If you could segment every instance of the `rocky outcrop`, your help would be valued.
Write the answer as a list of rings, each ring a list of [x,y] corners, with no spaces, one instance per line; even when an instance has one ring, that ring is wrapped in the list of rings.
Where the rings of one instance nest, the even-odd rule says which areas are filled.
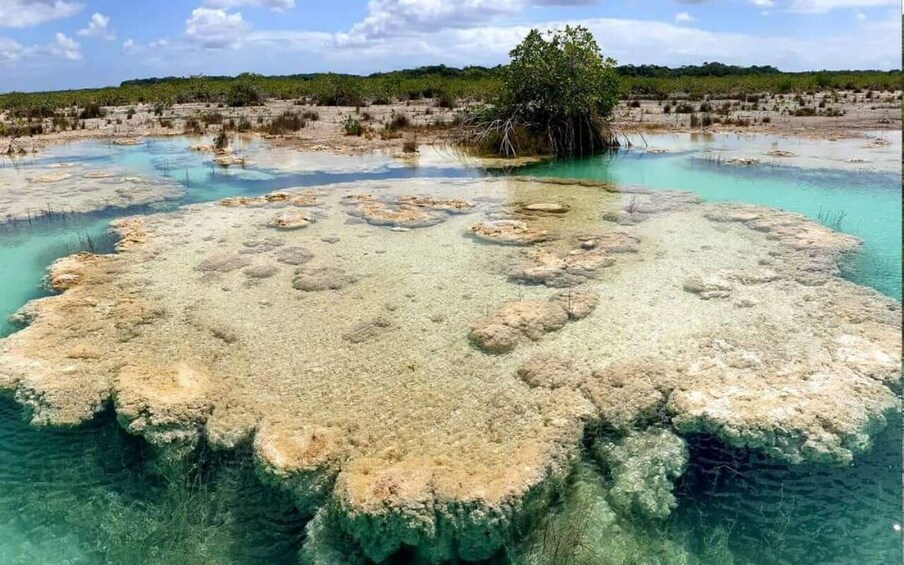
[[[360,218],[372,225],[400,228],[420,228],[435,225],[447,219],[449,215],[469,213],[475,205],[465,200],[453,199],[441,199],[423,196],[408,195],[392,198],[381,198],[366,194],[354,194],[345,197],[344,202],[347,207],[347,213],[353,217]]]
[[[514,349],[520,342],[540,340],[544,334],[561,329],[570,320],[583,318],[590,314],[596,305],[596,297],[589,293],[581,291],[570,291],[556,295],[548,301],[515,301],[506,303],[494,314],[490,317],[472,324],[469,335],[472,342],[482,350],[493,353],[505,353]]]
[[[617,232],[598,218],[631,195],[587,186],[490,179],[459,181],[432,180],[331,188],[320,205],[336,207],[301,232],[268,229],[273,213],[301,209],[282,200],[228,208],[209,204],[117,223],[117,255],[75,255],[52,266],[47,284],[64,292],[23,308],[24,329],[0,341],[0,388],[14,394],[36,424],[76,425],[112,405],[124,428],[167,450],[191,447],[201,438],[220,450],[250,446],[261,477],[285,488],[302,510],[317,515],[304,556],[332,555],[322,524],[355,548],[353,557],[381,561],[402,550],[425,562],[489,559],[537,521],[572,470],[583,440],[595,441],[607,470],[605,515],[616,525],[615,512],[650,518],[664,517],[672,506],[671,484],[687,458],[677,434],[709,434],[737,448],[756,449],[787,462],[847,463],[868,447],[889,411],[899,409],[901,305],[838,277],[834,260],[857,242],[799,218],[754,207],[693,203],[689,197],[638,195],[644,220]],[[479,244],[462,236],[462,217],[406,233],[404,250],[387,245],[393,235],[342,223],[336,190],[377,191],[394,206],[441,207],[465,193],[490,214],[508,202],[569,202],[570,211],[536,213],[522,225],[532,237],[555,225],[556,239],[541,248],[580,274],[581,285],[551,296],[547,288],[514,284],[498,274],[536,251]],[[704,300],[684,289],[687,279],[714,273],[728,282],[730,298]],[[617,258],[617,266],[596,279],[584,265],[603,255]],[[402,200],[420,190],[431,192],[431,201]]]
[[[668,430],[651,428],[640,432],[630,432],[624,437],[613,439],[597,439],[594,448],[594,454],[613,483],[606,496],[613,507],[622,514],[649,519],[665,519],[677,505],[673,492],[673,481],[683,474],[688,463],[688,452],[684,440]]]
[[[552,236],[545,230],[531,226],[526,222],[519,220],[504,219],[485,221],[471,227],[469,232],[478,239],[502,245],[529,245],[550,240]]]

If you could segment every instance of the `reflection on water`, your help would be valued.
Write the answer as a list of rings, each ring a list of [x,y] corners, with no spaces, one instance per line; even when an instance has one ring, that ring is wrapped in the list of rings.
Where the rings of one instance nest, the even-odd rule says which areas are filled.
[[[25,425],[17,405],[0,398],[0,563],[101,563],[105,562],[264,563],[294,562],[304,522],[284,496],[260,485],[244,456],[205,455],[201,468],[147,470],[153,457],[142,443],[121,433],[109,414],[78,430],[36,430]],[[901,536],[892,527],[901,521],[901,444],[899,417],[876,440],[876,447],[851,468],[791,467],[728,449],[707,438],[692,438],[692,466],[678,485],[679,507],[666,524],[637,525],[645,530],[613,539],[603,529],[593,542],[605,550],[608,544],[646,543],[645,555],[674,555],[670,540],[678,539],[705,563],[723,563],[730,554],[736,563],[901,563]],[[784,166],[738,167],[701,159],[694,143],[647,137],[651,144],[670,148],[670,153],[623,152],[600,158],[535,165],[518,172],[523,174],[601,179],[624,184],[691,190],[710,200],[737,200],[798,211],[863,238],[865,248],[844,266],[849,277],[899,299],[901,294],[901,246],[900,175],[878,165],[872,171],[854,170],[836,149],[825,159],[808,152],[809,142],[788,149],[807,157],[801,169]],[[61,161],[90,162],[93,168],[115,166],[142,175],[169,176],[188,188],[182,200],[121,211],[69,216],[56,222],[0,227],[0,264],[13,267],[0,269],[0,317],[5,318],[28,300],[44,294],[38,284],[49,261],[78,249],[104,250],[110,244],[102,238],[110,218],[127,213],[143,213],[240,194],[258,194],[289,186],[309,186],[341,181],[481,174],[428,155],[422,167],[405,166],[384,156],[321,158],[300,163],[261,157],[258,167],[222,169],[210,167],[209,156],[187,151],[188,140],[168,140],[135,147],[113,147],[95,143],[68,145],[18,165],[23,171]],[[583,468],[575,482],[591,485],[572,498],[600,496],[597,474]],[[765,141],[732,140],[731,152],[761,155]],[[259,148],[253,143],[241,148],[253,155]],[[14,330],[1,322],[0,336]],[[883,161],[884,148],[874,160]]]

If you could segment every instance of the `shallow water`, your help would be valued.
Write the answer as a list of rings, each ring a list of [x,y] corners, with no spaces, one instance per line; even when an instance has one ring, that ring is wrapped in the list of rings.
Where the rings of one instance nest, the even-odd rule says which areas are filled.
[[[260,485],[240,455],[233,458],[212,457],[211,467],[188,482],[163,480],[146,470],[147,449],[118,430],[109,414],[83,429],[50,431],[29,429],[15,404],[3,399],[0,403],[0,563],[101,563],[105,562],[214,563],[293,562],[303,522],[280,495]],[[698,462],[679,484],[680,506],[668,523],[705,562],[723,562],[724,553],[702,551],[721,535],[737,563],[770,562],[901,563],[901,539],[892,526],[901,521],[901,420],[896,419],[868,455],[858,459],[852,468],[791,467],[731,451],[704,439],[694,445]],[[845,266],[850,278],[901,299],[901,197],[900,172],[830,168],[831,159],[809,158],[803,167],[738,167],[699,159],[706,146],[647,137],[652,144],[675,149],[666,155],[627,151],[601,158],[527,167],[521,174],[602,179],[624,184],[693,190],[708,199],[744,201],[792,210],[830,222],[845,211],[839,227],[864,239],[864,249]],[[4,317],[43,292],[38,285],[45,268],[55,258],[80,248],[109,246],[103,235],[111,216],[160,210],[237,194],[262,193],[278,188],[365,179],[408,178],[414,176],[474,176],[480,172],[444,163],[415,168],[381,156],[327,158],[297,174],[298,165],[219,169],[207,165],[210,156],[185,151],[189,141],[176,139],[127,148],[91,143],[62,147],[23,165],[36,168],[58,161],[89,161],[95,166],[117,165],[140,175],[171,176],[189,188],[183,200],[133,210],[70,216],[58,222],[0,229],[0,264],[14,267],[0,270],[0,316]],[[0,336],[14,328],[0,325]],[[749,151],[762,151],[758,140]],[[743,148],[743,139],[731,141]]]
[[[858,163],[855,168],[828,168],[848,163],[840,160],[838,147],[824,141],[821,159],[811,146],[811,156],[801,163],[795,158],[782,159],[782,165],[743,166],[707,160],[706,155],[715,152],[760,156],[772,143],[747,136],[710,136],[700,139],[695,150],[690,136],[646,136],[650,146],[668,148],[669,153],[657,154],[638,148],[594,158],[538,164],[519,169],[518,174],[555,177],[592,179],[659,189],[677,189],[695,192],[710,201],[733,201],[764,205],[801,213],[841,231],[860,237],[864,243],[862,252],[852,257],[845,267],[850,278],[900,300],[902,251],[900,236],[902,228],[901,204],[900,151],[896,153],[897,169],[889,170],[888,164]],[[799,150],[800,140],[795,143],[786,141],[777,147]],[[887,147],[860,150],[869,156],[872,152],[887,153]],[[743,153],[737,148],[750,147]]]

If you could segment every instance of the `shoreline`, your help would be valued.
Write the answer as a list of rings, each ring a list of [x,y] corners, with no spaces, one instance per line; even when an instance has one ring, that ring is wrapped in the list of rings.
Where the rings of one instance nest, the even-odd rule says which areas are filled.
[[[115,144],[135,144],[145,137],[164,137],[188,135],[213,136],[223,124],[245,122],[251,131],[240,132],[280,147],[348,154],[357,154],[380,150],[402,152],[407,142],[425,145],[450,142],[449,134],[453,129],[457,110],[441,107],[435,99],[359,107],[302,105],[298,100],[271,100],[260,106],[232,108],[200,103],[176,104],[156,116],[152,105],[106,107],[106,117],[83,120],[84,129],[68,130],[16,138],[14,143],[30,154],[58,144],[88,140],[108,141]],[[825,140],[860,139],[872,131],[901,131],[900,93],[878,93],[877,102],[871,103],[860,99],[856,93],[842,92],[844,99],[831,105],[836,115],[794,115],[801,108],[817,107],[828,94],[820,93],[798,97],[801,101],[765,97],[755,105],[720,99],[684,103],[686,113],[677,113],[671,106],[678,101],[623,100],[614,112],[613,127],[622,134],[666,133],[711,134],[765,134]],[[317,117],[306,121],[300,130],[283,134],[270,134],[254,131],[286,112]],[[363,127],[363,135],[345,135],[344,124],[350,116]],[[693,126],[691,119],[702,120],[703,116],[724,122]],[[11,137],[0,137],[0,150],[10,147]],[[884,94],[895,101],[881,103]]]

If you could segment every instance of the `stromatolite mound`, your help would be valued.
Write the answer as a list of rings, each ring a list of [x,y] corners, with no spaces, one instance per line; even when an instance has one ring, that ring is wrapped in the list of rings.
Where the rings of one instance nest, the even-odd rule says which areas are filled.
[[[462,214],[470,212],[475,207],[473,203],[458,199],[441,199],[423,196],[407,195],[393,198],[387,197],[379,197],[367,194],[354,194],[345,197],[344,202],[347,206],[347,214],[360,218],[372,225],[402,228],[418,228],[431,226],[443,222],[451,214]]]
[[[312,207],[320,204],[319,197],[322,195],[316,191],[304,189],[294,189],[290,188],[272,192],[258,197],[239,196],[226,198],[219,201],[220,205],[226,207],[257,207],[270,205],[279,206]]]
[[[615,509],[624,514],[646,518],[665,519],[677,505],[673,492],[673,481],[683,474],[688,462],[688,453],[684,440],[668,430],[652,428],[642,432],[631,432],[622,438],[597,440],[593,452],[609,476],[612,484],[607,494],[607,498]]]
[[[561,329],[570,319],[581,319],[590,314],[596,305],[596,297],[585,291],[568,291],[559,294],[547,301],[532,300],[508,302],[490,317],[472,324],[469,335],[472,342],[485,351],[495,353],[505,353],[511,351],[520,343],[527,341],[538,341],[547,333]]]
[[[288,209],[276,213],[272,218],[268,225],[280,230],[293,230],[305,228],[313,222],[313,215],[300,210]]]
[[[609,478],[618,496],[609,502],[622,513],[654,517],[667,513],[679,455],[649,458],[643,433],[658,433],[664,448],[675,447],[674,434],[708,434],[737,447],[756,449],[787,461],[849,462],[867,448],[889,411],[898,409],[901,310],[897,302],[838,278],[835,260],[852,241],[817,225],[757,208],[744,209],[669,196],[671,204],[646,208],[644,221],[618,230],[599,219],[607,211],[624,207],[626,195],[590,186],[505,179],[449,180],[431,179],[332,187],[319,193],[324,214],[304,230],[281,231],[266,226],[276,212],[301,208],[276,202],[247,206],[196,205],[172,213],[119,221],[118,254],[72,256],[52,267],[47,284],[65,292],[33,302],[21,312],[26,328],[0,341],[0,388],[13,394],[37,424],[79,424],[111,405],[126,429],[169,451],[205,441],[215,448],[251,450],[261,477],[285,488],[304,512],[312,512],[359,555],[378,562],[400,552],[426,562],[490,559],[511,544],[512,534],[537,522],[572,469],[582,445],[610,441]],[[525,256],[522,250],[478,243],[462,236],[467,218],[456,218],[398,237],[385,231],[345,225],[343,194],[377,192],[390,202],[421,193],[433,203],[466,197],[492,213],[519,202],[569,202],[568,213],[531,216],[528,229],[555,231],[557,240],[544,246],[553,256],[616,255],[618,266],[554,296],[544,286],[515,284],[499,274]],[[689,278],[717,272],[731,284],[731,298],[704,300],[684,287]],[[309,553],[328,552],[326,539],[312,525]]]
[[[471,227],[469,231],[472,235],[481,240],[504,245],[529,245],[550,240],[551,236],[548,231],[534,227],[521,220],[503,219],[485,221]]]
[[[355,277],[348,274],[343,269],[336,267],[322,267],[318,268],[310,267],[299,267],[296,272],[292,285],[295,289],[309,292],[329,290],[337,290],[343,288],[347,285],[356,281]]]

